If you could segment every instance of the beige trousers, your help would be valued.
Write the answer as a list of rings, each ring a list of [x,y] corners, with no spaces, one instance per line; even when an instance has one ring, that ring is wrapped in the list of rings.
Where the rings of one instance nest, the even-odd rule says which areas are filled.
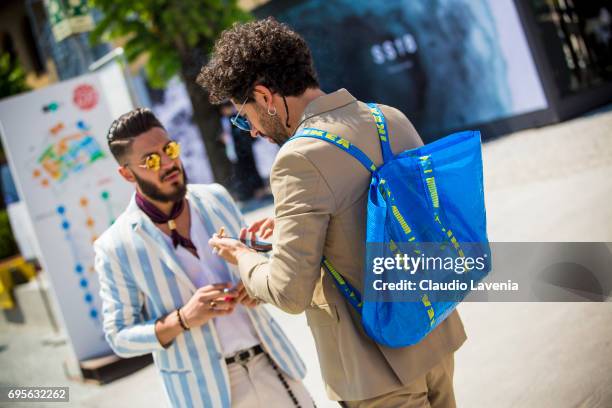
[[[232,408],[291,408],[295,406],[288,393],[275,371],[264,354],[259,354],[249,361],[246,366],[236,363],[228,365],[231,389]],[[314,408],[311,397],[301,381],[294,380],[282,374],[302,408]]]
[[[453,385],[454,357],[454,353],[452,353],[436,366],[416,381],[406,386],[389,393],[366,400],[360,401],[345,401],[340,404],[349,408],[456,408]]]

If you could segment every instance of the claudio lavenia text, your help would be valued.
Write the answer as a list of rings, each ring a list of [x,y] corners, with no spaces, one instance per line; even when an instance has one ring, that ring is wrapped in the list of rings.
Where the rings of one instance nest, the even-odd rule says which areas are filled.
[[[425,279],[418,281],[407,280],[403,279],[395,282],[387,282],[380,280],[373,280],[373,289],[377,291],[446,291],[450,292],[459,291],[519,291],[519,284],[510,280],[506,282],[476,282],[472,280],[465,281],[461,281],[457,279],[445,282],[437,282],[430,279]]]

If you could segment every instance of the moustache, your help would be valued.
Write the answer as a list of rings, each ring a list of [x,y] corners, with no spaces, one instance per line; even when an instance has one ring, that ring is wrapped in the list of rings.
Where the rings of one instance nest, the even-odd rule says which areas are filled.
[[[169,176],[175,172],[179,172],[179,174],[181,173],[181,169],[178,167],[174,167],[170,169],[162,175],[160,177],[161,181],[163,181]]]

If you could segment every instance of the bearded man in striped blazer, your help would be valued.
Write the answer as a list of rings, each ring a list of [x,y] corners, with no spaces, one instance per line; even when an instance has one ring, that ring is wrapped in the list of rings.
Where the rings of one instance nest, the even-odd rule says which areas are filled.
[[[206,241],[223,226],[229,235],[236,236],[245,225],[238,208],[221,185],[188,185],[180,157],[180,146],[169,138],[163,126],[150,110],[139,108],[125,114],[113,122],[108,135],[109,148],[119,164],[119,174],[137,190],[127,208],[109,229],[95,242],[96,268],[100,281],[106,339],[117,355],[125,358],[152,353],[170,404],[175,407],[312,407],[313,403],[301,381],[305,373],[305,365],[278,325],[261,305],[248,296],[241,283],[237,269],[212,253]]]

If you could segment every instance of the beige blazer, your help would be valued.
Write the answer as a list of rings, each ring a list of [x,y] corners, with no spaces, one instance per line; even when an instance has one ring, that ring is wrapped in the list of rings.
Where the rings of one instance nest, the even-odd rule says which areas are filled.
[[[243,254],[238,263],[242,279],[251,295],[291,313],[304,312],[315,340],[327,393],[331,399],[348,401],[369,399],[408,385],[416,386],[420,377],[461,346],[467,337],[457,311],[453,313],[419,344],[394,350],[377,344],[364,333],[357,315],[334,285],[333,280],[319,267],[323,253],[352,285],[362,290],[366,231],[366,197],[371,175],[359,162],[342,150],[326,142],[308,138],[301,138],[285,144],[280,150],[273,166],[270,178],[274,201],[275,227],[273,237],[274,246],[269,259],[259,254]],[[307,106],[297,132],[304,127],[314,127],[342,136],[363,151],[378,165],[383,162],[375,124],[367,105],[355,99],[348,91],[342,89],[315,99]],[[395,153],[422,145],[420,137],[408,119],[396,108],[380,105],[387,122],[392,148]]]

